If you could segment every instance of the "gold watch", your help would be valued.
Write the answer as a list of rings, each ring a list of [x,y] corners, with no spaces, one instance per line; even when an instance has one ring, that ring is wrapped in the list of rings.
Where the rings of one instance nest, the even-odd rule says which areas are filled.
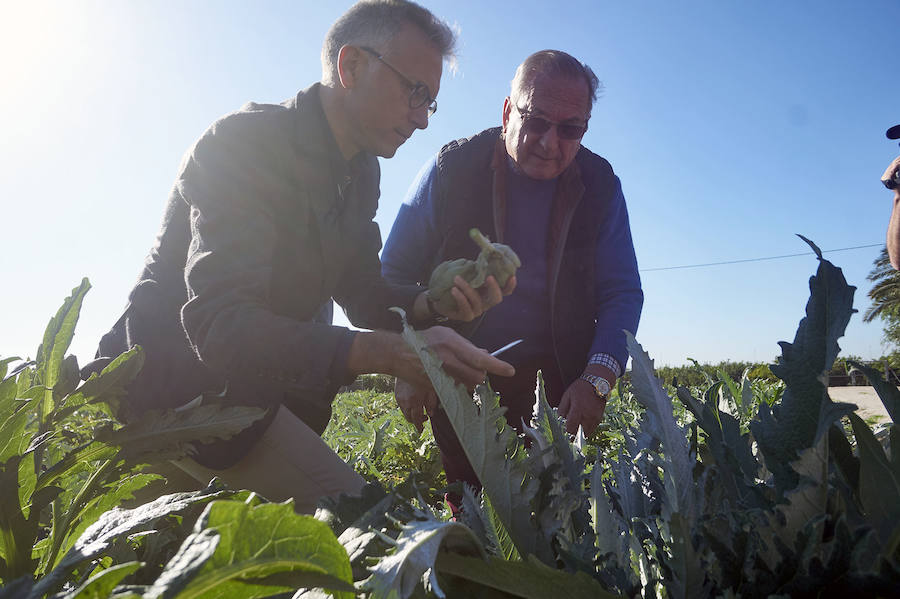
[[[587,373],[582,373],[580,378],[591,384],[598,398],[603,399],[607,398],[611,390],[610,383],[604,378],[600,376]]]

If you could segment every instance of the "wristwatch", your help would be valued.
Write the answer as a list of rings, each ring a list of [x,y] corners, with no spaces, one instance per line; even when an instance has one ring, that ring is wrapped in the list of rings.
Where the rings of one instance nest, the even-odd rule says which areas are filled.
[[[611,389],[610,383],[604,378],[600,376],[587,373],[582,373],[580,378],[591,384],[598,398],[603,399],[607,398]]]

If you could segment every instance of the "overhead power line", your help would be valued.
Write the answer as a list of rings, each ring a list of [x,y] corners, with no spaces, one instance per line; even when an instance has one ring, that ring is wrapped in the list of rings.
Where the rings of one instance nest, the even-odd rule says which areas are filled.
[[[706,267],[773,260],[810,255],[814,255],[814,251],[800,253],[766,257],[744,259],[698,264],[686,265],[663,267],[640,269],[640,272],[648,272]],[[884,243],[864,245],[826,250],[822,250],[822,253],[829,253],[868,248],[883,247]]]

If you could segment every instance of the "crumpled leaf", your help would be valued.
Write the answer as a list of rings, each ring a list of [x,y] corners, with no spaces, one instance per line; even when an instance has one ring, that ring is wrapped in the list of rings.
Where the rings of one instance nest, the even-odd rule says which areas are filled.
[[[472,532],[464,525],[453,522],[444,522],[431,519],[429,520],[412,522],[402,527],[402,534],[398,537],[396,551],[371,568],[372,576],[364,582],[363,588],[372,592],[373,599],[387,599],[393,597],[408,598],[424,579],[426,586],[439,597],[446,597],[437,581],[434,566],[440,550],[479,556],[483,559],[487,557],[486,551]]]

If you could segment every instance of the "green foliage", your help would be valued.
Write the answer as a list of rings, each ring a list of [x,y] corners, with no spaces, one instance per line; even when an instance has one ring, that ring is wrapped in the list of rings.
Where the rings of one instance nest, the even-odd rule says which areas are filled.
[[[395,402],[392,385],[389,393],[366,390],[355,391],[339,394],[333,404],[333,415],[323,435],[323,440],[361,475],[369,481],[377,480],[388,486],[396,486],[403,482],[411,472],[416,472],[419,482],[430,490],[426,493],[430,504],[437,505],[443,500],[440,491],[446,484],[439,451],[428,422],[420,434],[412,424],[406,421]]]
[[[603,596],[604,591],[625,596],[736,597],[847,595],[888,596],[900,588],[900,445],[891,426],[879,437],[848,406],[831,401],[824,382],[840,351],[837,342],[851,316],[853,291],[839,270],[819,255],[819,270],[810,280],[811,297],[793,343],[782,342],[782,355],[770,370],[781,379],[778,384],[751,378],[745,368],[736,378],[723,369],[705,370],[707,385],[677,388],[674,400],[654,371],[652,361],[632,337],[628,342],[632,357],[631,390],[618,389],[608,416],[622,428],[619,439],[608,429],[598,437],[603,443],[593,464],[586,462],[583,442],[570,443],[559,416],[539,397],[525,447],[506,424],[494,393],[480,387],[473,399],[449,378],[415,332],[406,328],[403,335],[419,355],[484,487],[482,495],[465,494],[460,522],[444,523],[416,506],[409,493],[402,502],[390,493],[368,503],[371,513],[387,513],[389,526],[367,529],[382,540],[383,567],[376,567],[366,587],[380,590],[372,596],[412,596],[420,593],[531,597],[552,580],[553,596]],[[870,368],[866,372],[891,414],[900,410],[900,393]],[[427,538],[428,550],[417,549]]]
[[[165,495],[130,510],[119,506],[159,476],[141,472],[146,464],[190,456],[195,444],[229,437],[263,416],[262,409],[224,405],[209,397],[190,409],[146,414],[141,420],[124,426],[112,416],[128,385],[140,369],[143,357],[139,347],[121,355],[100,373],[81,383],[76,357],[66,354],[89,283],[85,279],[50,321],[35,361],[23,363],[9,373],[17,358],[0,359],[0,597],[18,599],[120,597],[262,597],[306,587],[325,587],[344,597],[355,596],[348,556],[328,526],[309,516],[296,515],[291,504],[268,504],[248,491],[225,490],[216,481],[198,491]]]

